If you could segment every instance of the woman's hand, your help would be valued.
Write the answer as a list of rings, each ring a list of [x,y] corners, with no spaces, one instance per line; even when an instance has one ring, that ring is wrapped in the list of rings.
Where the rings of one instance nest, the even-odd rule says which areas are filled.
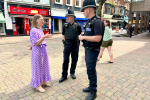
[[[32,44],[29,45],[29,50],[32,50]]]
[[[52,38],[54,36],[51,34],[49,34],[49,31],[46,35],[45,33],[45,38]]]

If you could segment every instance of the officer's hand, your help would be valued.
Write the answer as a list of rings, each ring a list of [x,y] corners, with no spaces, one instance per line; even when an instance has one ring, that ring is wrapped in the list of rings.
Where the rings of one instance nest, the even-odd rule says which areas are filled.
[[[84,36],[82,36],[81,34],[78,36],[79,40],[84,40]]]

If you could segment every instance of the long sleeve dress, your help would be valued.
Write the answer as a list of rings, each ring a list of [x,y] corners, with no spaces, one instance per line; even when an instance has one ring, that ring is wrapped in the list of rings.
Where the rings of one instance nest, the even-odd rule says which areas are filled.
[[[46,82],[51,80],[51,78],[49,70],[49,60],[47,51],[47,47],[45,46],[47,46],[46,39],[45,39],[37,46],[34,45],[38,42],[36,41],[39,40],[43,35],[44,37],[44,34],[42,30],[42,29],[37,28],[33,27],[30,32],[30,41],[32,45],[31,56],[31,65],[32,77],[30,85],[31,85],[35,88],[39,86],[40,86],[40,85],[43,81],[47,81]]]

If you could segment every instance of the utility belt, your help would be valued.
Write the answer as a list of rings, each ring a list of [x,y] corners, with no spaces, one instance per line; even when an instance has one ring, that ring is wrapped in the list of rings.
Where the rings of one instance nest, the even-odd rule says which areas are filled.
[[[100,48],[96,47],[90,47],[82,46],[86,49],[95,50],[96,51],[100,51]]]
[[[71,41],[65,40],[63,39],[62,41],[65,47],[66,44],[75,44],[79,43],[80,45],[80,41],[79,40],[75,41]]]
[[[68,40],[64,40],[65,43],[68,44],[75,44],[81,42],[78,40],[72,41]]]

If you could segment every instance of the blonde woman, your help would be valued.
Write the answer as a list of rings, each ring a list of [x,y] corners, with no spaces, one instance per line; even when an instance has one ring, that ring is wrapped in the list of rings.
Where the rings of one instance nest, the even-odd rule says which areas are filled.
[[[110,60],[106,62],[111,63],[113,63],[113,54],[111,50],[112,44],[113,44],[112,35],[111,36],[112,29],[110,27],[110,21],[106,20],[104,22],[105,28],[104,37],[103,38],[102,47],[101,47],[99,55],[97,59],[98,59],[99,61],[102,56],[104,49],[107,48],[108,49],[109,57],[110,55]]]
[[[42,88],[41,85],[50,86],[50,85],[46,82],[51,80],[51,78],[49,70],[49,61],[48,57],[47,48],[46,38],[52,38],[52,35],[48,33],[44,35],[43,30],[42,32],[42,28],[44,21],[43,17],[40,15],[34,15],[32,23],[32,28],[30,32],[30,41],[32,46],[31,55],[31,68],[32,74],[31,85],[39,91],[41,92],[45,92],[45,89]]]

